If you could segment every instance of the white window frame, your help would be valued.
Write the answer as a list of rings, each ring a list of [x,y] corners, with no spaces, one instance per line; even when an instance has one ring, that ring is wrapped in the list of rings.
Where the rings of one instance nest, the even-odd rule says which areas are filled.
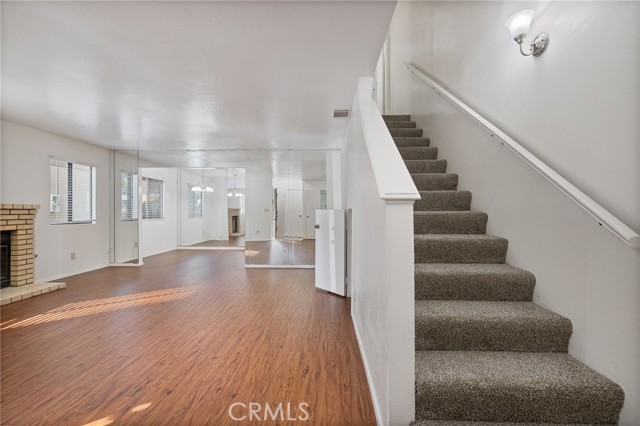
[[[52,225],[91,224],[96,223],[96,167],[85,163],[58,159],[50,156],[49,166],[50,180],[52,172],[51,168],[56,166],[56,182],[50,181],[50,194],[49,201],[50,223]],[[78,220],[74,218],[74,204],[78,204],[74,197],[73,192],[74,185],[80,184],[85,182],[73,181],[74,165],[80,167],[85,167],[89,169],[89,176],[87,192],[88,192],[88,213],[89,219]],[[67,181],[62,183],[57,173],[61,166],[66,168],[67,172]],[[62,190],[60,190],[62,185],[66,185],[66,203],[62,203],[60,199]],[[62,216],[67,219],[62,220],[59,214],[62,205],[66,213]]]

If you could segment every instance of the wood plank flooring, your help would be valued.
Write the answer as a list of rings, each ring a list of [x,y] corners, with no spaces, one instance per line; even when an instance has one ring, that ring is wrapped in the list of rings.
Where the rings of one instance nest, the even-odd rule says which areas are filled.
[[[1,425],[87,425],[184,426],[253,424],[362,426],[375,425],[374,412],[350,316],[349,300],[314,290],[311,270],[250,270],[243,268],[244,252],[214,251],[174,251],[145,259],[145,266],[138,268],[108,268],[67,278],[64,290],[5,306],[0,310],[1,334]],[[276,405],[291,403],[293,417],[301,415],[297,404],[308,403],[309,421],[269,420],[235,421],[228,416],[229,406],[236,402]],[[235,418],[250,412],[236,405]]]

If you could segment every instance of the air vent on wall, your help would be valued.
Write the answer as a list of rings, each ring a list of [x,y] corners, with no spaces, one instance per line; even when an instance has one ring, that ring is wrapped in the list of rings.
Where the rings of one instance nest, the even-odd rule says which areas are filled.
[[[334,118],[349,118],[350,111],[349,109],[345,109],[343,110],[334,110],[333,115]]]

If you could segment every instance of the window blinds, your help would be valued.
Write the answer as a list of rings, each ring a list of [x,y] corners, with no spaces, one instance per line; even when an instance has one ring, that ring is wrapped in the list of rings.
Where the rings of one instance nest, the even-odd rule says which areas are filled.
[[[50,204],[49,208],[51,224],[86,223],[95,222],[96,216],[95,212],[96,198],[96,172],[94,167],[50,158]]]
[[[164,219],[164,207],[163,203],[164,197],[164,181],[147,177],[143,177],[142,206],[143,219]]]
[[[134,221],[138,219],[138,175],[127,171],[121,171],[121,215],[122,221]]]

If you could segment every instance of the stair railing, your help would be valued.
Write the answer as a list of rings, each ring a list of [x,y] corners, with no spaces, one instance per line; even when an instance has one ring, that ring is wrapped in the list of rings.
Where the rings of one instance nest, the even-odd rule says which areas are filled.
[[[504,132],[435,81],[425,73],[410,63],[404,62],[408,70],[465,113],[490,133],[492,137],[497,138],[523,160],[541,174],[566,195],[593,217],[604,227],[632,248],[640,248],[640,235],[579,189]]]

